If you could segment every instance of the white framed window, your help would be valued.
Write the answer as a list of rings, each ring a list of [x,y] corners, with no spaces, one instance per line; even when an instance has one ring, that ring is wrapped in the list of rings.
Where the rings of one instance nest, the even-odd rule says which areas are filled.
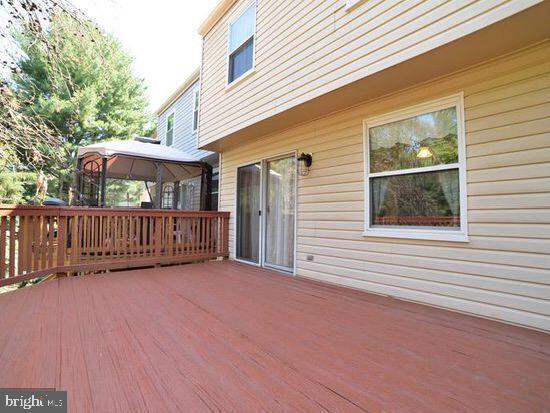
[[[166,146],[171,146],[173,143],[174,125],[175,119],[175,115],[172,111],[172,113],[168,115],[167,119],[166,128]]]
[[[373,118],[364,120],[365,185],[365,236],[444,240],[449,241],[467,241],[467,207],[463,94],[458,94]]]
[[[229,25],[228,56],[228,85],[231,84],[254,70],[255,39],[256,19],[256,3],[254,2],[234,21]]]
[[[193,115],[192,126],[192,130],[195,131],[198,129],[199,107],[200,99],[200,90],[196,89],[193,94]]]

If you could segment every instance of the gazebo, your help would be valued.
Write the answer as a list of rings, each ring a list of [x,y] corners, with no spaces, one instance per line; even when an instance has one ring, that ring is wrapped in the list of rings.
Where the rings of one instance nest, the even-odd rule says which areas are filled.
[[[210,209],[210,200],[212,173],[212,169],[210,165],[187,153],[172,147],[161,145],[156,141],[146,138],[138,138],[134,140],[112,141],[106,141],[79,148],[77,156],[77,172],[76,177],[77,203],[81,205],[106,207],[106,193],[107,179],[120,179],[155,183],[155,195],[151,207],[162,208],[162,197],[164,184],[171,183],[173,187],[173,195],[170,209],[177,209],[179,192],[179,182],[191,178],[201,177],[200,210],[206,210]],[[142,202],[142,206],[148,205]]]

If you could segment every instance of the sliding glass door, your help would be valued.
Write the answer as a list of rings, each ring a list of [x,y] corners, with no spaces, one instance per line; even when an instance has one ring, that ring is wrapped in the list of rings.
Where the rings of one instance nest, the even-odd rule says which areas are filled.
[[[241,260],[259,264],[260,260],[261,192],[261,163],[257,163],[250,165],[238,168],[237,173],[237,214],[236,243],[236,257]]]
[[[236,255],[237,259],[290,272],[294,271],[294,260],[296,201],[296,163],[295,156],[280,157],[237,168],[237,196]]]
[[[296,173],[295,156],[266,161],[265,196],[265,245],[264,264],[270,266],[292,272],[294,265],[295,208],[296,198]]]

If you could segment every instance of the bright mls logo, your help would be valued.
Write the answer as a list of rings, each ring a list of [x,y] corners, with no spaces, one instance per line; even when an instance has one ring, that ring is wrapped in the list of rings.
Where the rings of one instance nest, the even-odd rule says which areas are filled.
[[[43,412],[52,413],[67,413],[67,391],[56,391],[52,389],[0,389],[0,413],[9,413],[24,412],[39,413]]]

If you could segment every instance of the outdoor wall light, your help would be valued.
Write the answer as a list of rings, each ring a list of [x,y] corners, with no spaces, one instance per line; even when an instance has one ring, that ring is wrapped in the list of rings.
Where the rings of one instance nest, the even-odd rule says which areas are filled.
[[[307,176],[309,173],[310,168],[312,164],[312,155],[310,154],[303,153],[297,158],[298,166],[297,164],[298,170],[298,174],[301,176]]]

